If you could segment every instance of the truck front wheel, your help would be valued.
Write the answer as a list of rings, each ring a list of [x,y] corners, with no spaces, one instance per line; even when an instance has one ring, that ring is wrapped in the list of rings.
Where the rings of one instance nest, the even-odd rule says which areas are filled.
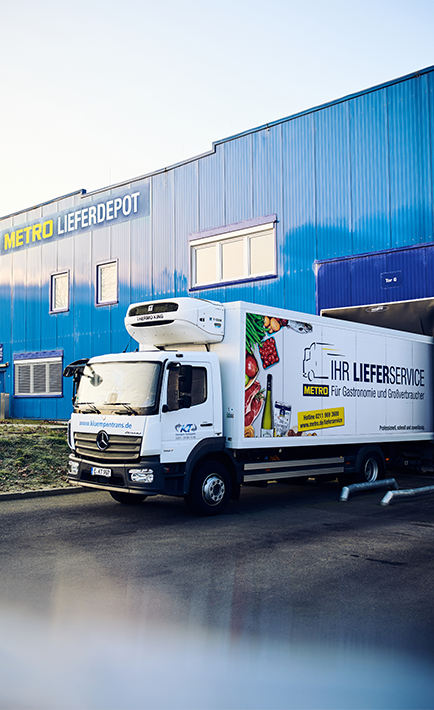
[[[231,498],[232,484],[230,475],[226,468],[219,462],[206,461],[197,468],[193,475],[189,492],[185,499],[186,504],[190,511],[198,515],[205,516],[211,516],[220,514],[225,510]]]

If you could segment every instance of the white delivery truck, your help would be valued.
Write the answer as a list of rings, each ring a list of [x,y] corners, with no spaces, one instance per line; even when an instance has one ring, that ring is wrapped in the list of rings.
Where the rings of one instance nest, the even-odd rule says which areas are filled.
[[[65,367],[64,376],[74,378],[73,412],[69,425],[69,480],[83,486],[107,490],[118,502],[132,504],[158,494],[184,497],[189,509],[204,516],[222,513],[231,498],[238,498],[241,485],[265,485],[272,480],[290,482],[302,478],[338,478],[344,482],[374,480],[384,475],[386,460],[404,448],[425,446],[433,441],[433,338],[243,302],[221,303],[191,298],[176,298],[130,305],[125,320],[126,329],[139,345],[137,352],[104,355],[77,361]]]

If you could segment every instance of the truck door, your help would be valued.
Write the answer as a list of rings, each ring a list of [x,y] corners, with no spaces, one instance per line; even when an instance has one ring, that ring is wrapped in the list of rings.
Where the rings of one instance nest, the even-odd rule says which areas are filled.
[[[165,380],[165,389],[166,401],[162,398],[163,405],[161,419],[162,425],[161,462],[184,462],[192,450],[200,440],[214,436],[215,432],[211,370],[209,363],[181,364],[172,362],[168,364]]]

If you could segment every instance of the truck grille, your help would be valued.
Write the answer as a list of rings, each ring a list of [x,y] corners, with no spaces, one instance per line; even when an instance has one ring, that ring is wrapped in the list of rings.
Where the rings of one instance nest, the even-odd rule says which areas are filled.
[[[112,462],[134,462],[139,460],[142,439],[139,437],[116,435],[109,435],[109,443],[107,448],[102,452],[97,445],[97,434],[78,432],[74,434],[75,450],[80,457],[97,461]]]

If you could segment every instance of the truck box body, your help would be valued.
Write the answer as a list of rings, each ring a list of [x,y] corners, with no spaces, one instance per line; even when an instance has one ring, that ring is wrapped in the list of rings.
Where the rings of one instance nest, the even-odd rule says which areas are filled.
[[[372,480],[383,474],[385,458],[401,447],[433,441],[433,338],[241,302],[222,304],[197,299],[181,298],[131,305],[125,319],[126,328],[140,345],[139,352],[101,356],[75,363],[65,369],[65,376],[73,376],[78,388],[70,423],[70,480],[85,486],[104,488],[122,503],[138,502],[148,495],[182,495],[193,511],[208,515],[221,512],[242,484],[316,476],[356,475]]]
[[[261,419],[268,374],[272,377],[273,424],[280,423],[279,429],[274,426],[274,437],[279,436],[279,446],[300,446],[299,436],[303,436],[303,447],[329,443],[367,442],[399,440],[430,439],[433,435],[432,371],[433,353],[433,338],[377,327],[335,320],[240,302],[225,304],[225,340],[211,348],[219,357],[222,374],[224,433],[230,448],[244,448],[252,445],[250,438],[255,438],[255,446],[269,446],[270,442],[261,438]],[[247,420],[241,415],[253,387],[256,392],[257,403],[254,413]],[[258,373],[246,382],[244,353]],[[257,341],[248,340],[252,322],[256,324]]]

